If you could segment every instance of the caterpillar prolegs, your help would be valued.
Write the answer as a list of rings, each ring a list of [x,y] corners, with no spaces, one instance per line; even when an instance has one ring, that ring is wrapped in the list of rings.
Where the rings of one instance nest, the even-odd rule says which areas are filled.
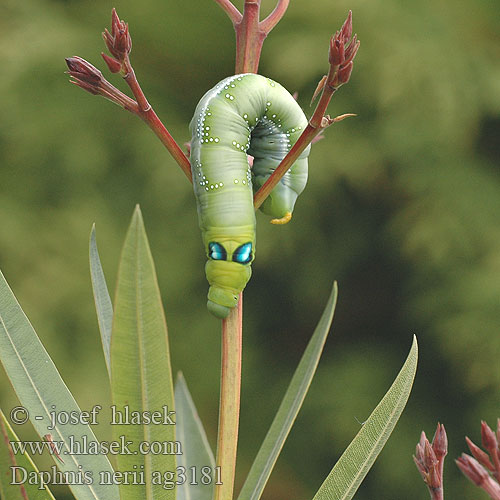
[[[241,74],[226,78],[205,94],[198,104],[190,126],[192,137],[190,158],[194,190],[197,202],[199,223],[208,260],[205,268],[206,276],[210,286],[207,305],[209,311],[219,318],[225,318],[237,303],[239,294],[251,277],[251,264],[255,256],[255,233],[256,223],[253,202],[253,192],[258,190],[264,183],[297,140],[307,123],[306,117],[293,97],[277,82],[258,74]],[[281,180],[260,208],[265,213],[275,218],[275,222],[286,222],[290,219],[297,197],[304,190],[307,180],[307,159],[310,148],[308,147]],[[249,164],[247,154],[254,157],[253,168]]]

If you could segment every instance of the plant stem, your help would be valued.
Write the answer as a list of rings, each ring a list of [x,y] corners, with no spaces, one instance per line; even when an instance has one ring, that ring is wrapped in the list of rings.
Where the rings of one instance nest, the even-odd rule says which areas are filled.
[[[320,128],[316,128],[309,123],[299,138],[292,148],[267,180],[256,193],[254,197],[254,209],[258,210],[261,205],[270,194],[274,188],[289,169],[314,138],[322,129]]]
[[[125,77],[123,77],[137,100],[138,108],[138,116],[144,120],[165,146],[184,173],[188,179],[192,182],[191,168],[189,160],[156,114],[147,100],[140,86],[127,54],[124,60]]]
[[[319,118],[319,125],[316,120],[317,115],[316,111],[313,116],[297,141],[275,170],[254,196],[254,209],[257,210],[262,204],[288,170],[294,163],[300,155],[318,135],[325,128],[332,124],[354,115],[349,113],[334,118],[324,117]],[[321,107],[318,105],[317,111]]]
[[[77,56],[66,59],[70,76],[74,79],[70,81],[93,95],[100,95],[138,116],[149,126],[161,141],[181,168],[188,179],[192,182],[191,169],[189,160],[153,110],[140,86],[130,61],[129,55],[132,47],[132,41],[128,29],[128,24],[120,20],[114,7],[112,13],[111,34],[106,28],[103,37],[106,45],[113,57],[100,53],[112,73],[118,73],[122,76],[134,95],[136,102],[124,94],[106,80],[98,69],[83,59]],[[230,0],[221,0],[225,3]]]
[[[329,103],[337,88],[329,83],[335,78],[338,68],[331,65],[327,76],[322,79],[318,86],[323,89],[320,99],[314,112],[302,134],[288,153],[266,181],[257,192],[254,197],[254,207],[256,211],[259,208],[280,180],[294,163],[300,155],[309,145],[320,132],[331,125],[348,117],[356,115],[350,113],[341,115],[333,119],[325,115]]]
[[[221,7],[226,13],[234,25],[235,25],[241,21],[242,15],[236,7],[232,3],[230,0],[215,0]]]
[[[278,0],[277,6],[275,8],[267,18],[260,22],[260,29],[266,33],[266,35],[272,30],[281,19],[284,15],[287,9],[289,4],[289,0]]]
[[[236,58],[235,73],[257,73],[262,45],[267,34],[259,28],[260,0],[246,0],[242,20],[235,26],[236,36]]]
[[[236,33],[236,55],[235,74],[246,73],[257,73],[263,43],[268,34],[276,25],[284,15],[289,4],[289,0],[278,0],[276,7],[267,18],[259,22],[261,0],[245,0],[244,10],[242,15],[230,0],[215,0],[227,14],[232,23]]]
[[[241,375],[243,294],[240,293],[238,305],[222,323],[222,357],[218,436],[216,465],[220,468],[222,484],[216,484],[214,491],[214,500],[232,500],[233,496],[236,462],[240,405]],[[290,0],[278,0],[278,4],[271,14],[260,24],[259,20],[260,6],[261,0],[245,0],[243,15],[229,0],[215,0],[223,9],[231,20],[236,33],[236,53],[235,74],[244,73],[257,73],[262,46],[267,35],[283,16]]]
[[[431,499],[432,500],[444,500],[444,494],[443,489],[442,487],[435,489],[433,489],[429,487],[429,491]]]
[[[222,322],[221,386],[220,395],[219,418],[216,465],[220,468],[221,484],[215,484],[214,495],[214,500],[232,500],[233,496],[238,436],[240,403],[241,377],[242,335],[243,294],[240,293],[238,304]]]

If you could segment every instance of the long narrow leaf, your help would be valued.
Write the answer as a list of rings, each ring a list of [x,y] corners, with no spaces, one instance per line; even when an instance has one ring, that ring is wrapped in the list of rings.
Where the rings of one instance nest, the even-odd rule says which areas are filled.
[[[258,500],[262,494],[280,452],[304,400],[317,367],[332,321],[337,298],[337,284],[335,283],[321,318],[296,370],[276,415],[252,466],[238,498],[240,500]]]
[[[391,434],[406,404],[412,387],[417,365],[418,355],[418,347],[415,335],[410,352],[402,368],[390,388],[344,452],[312,500],[349,500],[353,497],[362,481],[366,475]]]
[[[176,438],[182,445],[183,453],[178,460],[178,466],[182,466],[188,475],[196,473],[195,481],[185,480],[177,489],[177,500],[211,500],[213,493],[213,484],[217,479],[214,469],[215,461],[202,424],[183,376],[179,372],[175,386],[175,399],[177,420],[176,425]],[[201,481],[204,476],[206,481]]]
[[[118,487],[113,484],[101,484],[99,473],[112,473],[112,467],[105,455],[99,454],[76,454],[70,443],[80,443],[84,440],[90,443],[98,442],[89,425],[81,423],[64,425],[57,423],[54,429],[50,429],[52,421],[51,412],[59,414],[66,412],[79,415],[81,411],[21,308],[2,274],[0,272],[0,358],[7,374],[22,405],[29,410],[30,419],[40,438],[50,432],[54,441],[64,442],[64,450],[62,456],[64,463],[56,463],[60,471],[78,474],[82,471],[91,475],[93,481],[89,484],[68,484],[77,500],[119,500]]]
[[[29,480],[34,477],[38,477],[39,471],[27,452],[15,454],[10,442],[19,442],[19,439],[10,425],[2,411],[0,409],[0,428],[1,432],[0,453],[0,497],[9,500],[26,500],[26,495],[29,500],[55,500],[47,485],[37,484]],[[20,482],[24,490],[24,494],[21,493],[21,487]]]
[[[155,474],[167,475],[166,482],[175,481],[176,453],[180,451],[175,440],[174,398],[166,324],[153,261],[139,208],[137,207],[133,215],[123,248],[119,268],[111,344],[111,387],[116,416],[120,415],[125,423],[113,426],[115,441],[124,438],[131,443],[129,449],[131,454],[121,454],[116,457],[119,471],[136,471],[144,473],[144,480],[137,484],[120,484],[120,500],[175,500],[175,489],[165,489],[171,486],[155,480]],[[141,416],[161,414],[156,423],[148,422]],[[163,447],[157,455],[159,449],[149,450],[147,446],[161,443]],[[133,419],[134,415],[139,416],[139,420]]]
[[[91,278],[93,292],[98,322],[107,369],[109,376],[111,372],[110,363],[110,348],[112,324],[113,312],[113,308],[107,286],[96,243],[95,223],[91,229],[89,248],[89,255]]]

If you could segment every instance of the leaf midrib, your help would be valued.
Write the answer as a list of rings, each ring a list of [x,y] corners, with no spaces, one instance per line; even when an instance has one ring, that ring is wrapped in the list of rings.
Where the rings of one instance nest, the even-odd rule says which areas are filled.
[[[137,323],[138,344],[140,373],[141,377],[141,400],[143,412],[149,407],[149,403],[146,386],[147,375],[146,372],[145,360],[144,333],[142,317],[142,277],[140,265],[140,246],[139,225],[137,224],[135,233],[136,241],[136,250],[135,254],[136,264],[136,301]],[[146,477],[151,477],[152,461],[150,454],[144,455]],[[146,500],[153,500],[152,485],[150,481],[146,481]],[[149,426],[142,425],[144,441],[150,442],[150,435]]]

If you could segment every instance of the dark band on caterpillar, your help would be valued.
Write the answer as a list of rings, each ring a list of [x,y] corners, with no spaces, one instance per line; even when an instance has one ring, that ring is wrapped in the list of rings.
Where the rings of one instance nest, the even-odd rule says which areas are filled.
[[[255,216],[253,204],[253,193],[261,187],[298,139],[307,123],[307,119],[296,101],[281,85],[266,77],[254,74],[242,74],[226,78],[205,94],[198,104],[190,126],[192,136],[190,157],[194,190],[197,202],[199,223],[208,260],[205,267],[209,288],[207,308],[218,318],[225,318],[237,303],[239,294],[243,290],[251,275],[251,264],[255,256]],[[284,176],[259,209],[273,218],[273,223],[284,224],[290,220],[297,197],[304,190],[307,180],[307,159],[310,148],[308,147]],[[247,154],[254,157],[253,168],[249,164]]]

